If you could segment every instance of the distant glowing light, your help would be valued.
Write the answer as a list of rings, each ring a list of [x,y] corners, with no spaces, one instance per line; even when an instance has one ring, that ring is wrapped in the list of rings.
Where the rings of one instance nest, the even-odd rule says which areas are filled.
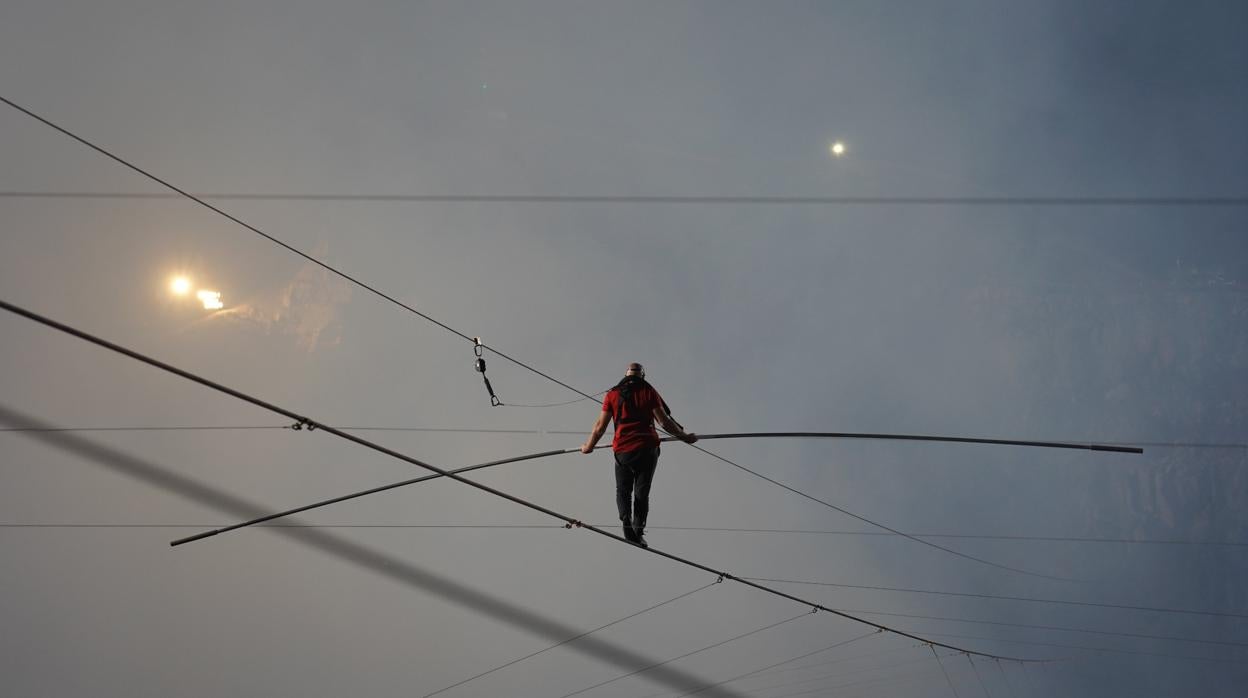
[[[184,276],[178,276],[173,278],[170,284],[170,288],[173,293],[177,295],[186,295],[190,291],[192,284],[191,280]]]
[[[835,157],[842,157],[846,151],[846,147],[844,143],[840,141],[837,141],[831,144],[830,149],[831,154]]]
[[[219,292],[207,290],[201,290],[195,295],[202,303],[205,310],[218,310],[224,307],[220,298],[221,294]]]

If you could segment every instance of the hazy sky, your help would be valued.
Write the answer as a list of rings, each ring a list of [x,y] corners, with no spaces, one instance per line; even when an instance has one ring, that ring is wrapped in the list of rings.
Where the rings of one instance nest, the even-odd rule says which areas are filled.
[[[715,441],[707,449],[829,503],[965,554],[1073,582],[991,568],[873,528],[682,445],[665,446],[653,490],[651,546],[794,594],[935,640],[991,654],[1058,661],[1029,667],[954,656],[835,617],[734,583],[622,545],[450,480],[435,481],[321,509],[298,520],[318,527],[244,530],[172,549],[167,542],[208,528],[421,474],[420,469],[324,434],[277,429],[20,432],[31,427],[287,426],[288,420],[6,313],[0,325],[0,683],[6,696],[421,696],[670,599],[668,604],[439,695],[558,697],[788,619],[793,620],[579,695],[669,697],[845,641],[853,642],[699,695],[1238,696],[1248,682],[1248,205],[1248,5],[1220,2],[114,2],[5,1],[0,6],[0,94],[186,190],[206,194],[864,197],[1237,197],[1235,205],[1083,205],[440,202],[220,198],[213,205],[449,325],[590,394],[608,387],[636,360],[692,432],[810,430],[1147,443],[1144,456],[888,441]],[[446,469],[581,443],[599,408],[589,401],[549,408],[491,407],[468,342],[351,284],[189,200],[35,196],[29,193],[160,193],[161,186],[0,103],[0,298],[332,425],[440,429],[357,433]],[[614,526],[612,459],[606,451],[501,465],[471,478],[584,521]],[[545,405],[577,395],[488,353],[489,377],[503,402]],[[169,292],[176,273],[221,294],[221,312]]]

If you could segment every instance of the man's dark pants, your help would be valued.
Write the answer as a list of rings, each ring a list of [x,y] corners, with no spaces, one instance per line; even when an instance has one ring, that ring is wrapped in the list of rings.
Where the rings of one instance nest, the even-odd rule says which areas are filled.
[[[617,506],[621,522],[632,522],[633,526],[639,529],[645,526],[649,507],[649,494],[659,455],[659,447],[655,447],[615,453],[615,466]]]

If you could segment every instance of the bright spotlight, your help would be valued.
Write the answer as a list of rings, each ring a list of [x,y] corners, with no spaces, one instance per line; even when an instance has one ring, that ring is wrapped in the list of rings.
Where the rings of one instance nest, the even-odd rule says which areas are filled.
[[[191,280],[184,276],[177,276],[170,281],[170,288],[173,293],[177,295],[186,295],[190,291],[192,284]]]
[[[846,147],[843,142],[837,141],[831,144],[830,149],[831,154],[835,157],[841,157],[846,151]]]
[[[220,298],[220,293],[215,291],[205,290],[199,290],[196,297],[201,301],[205,310],[218,310],[223,308],[223,304]]]

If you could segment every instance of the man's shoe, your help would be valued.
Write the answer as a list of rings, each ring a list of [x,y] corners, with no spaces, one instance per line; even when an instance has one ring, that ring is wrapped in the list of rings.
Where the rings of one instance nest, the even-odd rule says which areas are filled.
[[[648,548],[648,544],[644,538],[644,527],[639,526],[637,527],[633,527],[633,537],[632,542],[643,548]]]
[[[623,532],[626,540],[631,543],[637,544],[639,537],[635,531],[630,521],[623,521]]]

